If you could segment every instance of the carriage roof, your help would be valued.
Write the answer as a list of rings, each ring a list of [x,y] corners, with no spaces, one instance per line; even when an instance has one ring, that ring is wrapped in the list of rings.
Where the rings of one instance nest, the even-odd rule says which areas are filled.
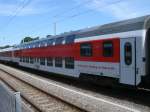
[[[92,36],[102,35],[116,33],[131,31],[139,30],[144,29],[150,28],[150,15],[146,15],[148,16],[144,16],[131,19],[121,21],[117,22],[110,23],[108,24],[100,25],[95,27],[87,28],[75,31],[67,32],[54,36],[52,36],[49,38],[42,39],[38,40],[23,44],[21,45],[31,44],[36,42],[40,42],[50,40],[48,39],[53,39],[61,37],[66,37],[74,35],[76,39],[77,38],[80,38]]]

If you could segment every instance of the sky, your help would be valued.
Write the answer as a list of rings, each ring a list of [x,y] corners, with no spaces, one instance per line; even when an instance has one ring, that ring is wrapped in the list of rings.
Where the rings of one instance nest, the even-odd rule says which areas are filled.
[[[44,38],[47,35],[51,35],[55,34],[54,31],[54,23],[56,23],[56,33],[59,34],[65,32],[67,32],[81,29],[89,27],[95,26],[122,20],[141,16],[148,15],[150,14],[150,0],[0,0],[0,46],[9,45],[19,44],[21,40],[22,39],[27,36]]]

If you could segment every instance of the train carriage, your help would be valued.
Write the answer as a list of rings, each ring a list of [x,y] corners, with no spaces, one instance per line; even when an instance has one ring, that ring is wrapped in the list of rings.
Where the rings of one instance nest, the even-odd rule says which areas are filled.
[[[89,74],[94,76],[117,79],[118,83],[130,85],[134,86],[138,86],[142,82],[143,78],[150,80],[150,49],[149,42],[150,44],[150,16],[145,16],[136,18],[104,25],[66,33],[35,41],[18,45],[12,52],[13,60],[12,61],[16,62],[21,66],[27,67],[40,70],[76,77],[78,77],[82,74],[87,75]],[[0,59],[3,60],[6,52],[2,51],[0,53]]]

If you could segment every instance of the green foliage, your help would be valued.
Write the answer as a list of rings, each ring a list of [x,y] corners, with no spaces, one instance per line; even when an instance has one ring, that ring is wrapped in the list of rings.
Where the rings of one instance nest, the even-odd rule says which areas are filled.
[[[38,40],[39,38],[40,37],[33,38],[29,37],[25,37],[25,38],[21,40],[21,43],[29,42],[34,40]]]
[[[5,45],[7,46],[1,46],[0,49],[5,49],[6,48],[13,47],[9,45]]]

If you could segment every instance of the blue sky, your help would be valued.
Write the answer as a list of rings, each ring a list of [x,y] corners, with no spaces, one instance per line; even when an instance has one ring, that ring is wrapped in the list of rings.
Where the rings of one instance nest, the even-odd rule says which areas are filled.
[[[90,27],[103,24],[121,20],[150,14],[150,0],[31,0],[27,6],[23,8],[23,3],[28,3],[28,0],[15,0],[0,0],[0,46],[6,45],[8,44],[12,45],[15,44],[19,44],[22,38],[26,36],[37,37],[37,36],[42,37],[44,37],[49,34],[54,34],[54,27],[53,23],[57,20],[57,34],[64,32],[67,32],[72,30],[76,30],[88,27]],[[12,19],[12,18],[16,13],[16,17]],[[75,16],[78,15],[79,13],[79,16]]]

